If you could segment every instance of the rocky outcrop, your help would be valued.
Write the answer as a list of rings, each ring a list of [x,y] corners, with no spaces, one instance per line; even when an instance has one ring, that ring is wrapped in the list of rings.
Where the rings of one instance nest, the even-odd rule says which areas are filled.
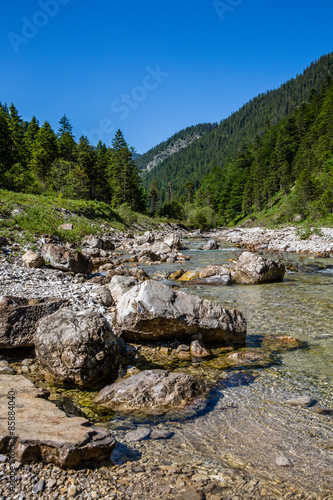
[[[35,347],[37,359],[41,372],[46,379],[58,384],[68,384],[86,387],[92,387],[105,379],[117,375],[118,363],[118,343],[107,323],[97,313],[86,311],[74,312],[68,308],[65,308],[39,321],[35,335]]]
[[[69,417],[54,404],[44,399],[49,395],[37,388],[28,380],[22,376],[0,376],[0,407],[1,415],[8,415],[8,392],[15,395],[15,441],[10,443],[10,433],[7,419],[0,419],[0,453],[9,454],[14,443],[15,460],[25,463],[42,461],[54,463],[63,468],[81,468],[107,461],[116,444],[112,436],[104,429],[90,425],[86,419],[79,417]]]
[[[250,252],[242,252],[232,271],[232,278],[236,283],[251,284],[257,284],[275,282],[279,282],[283,280],[285,272],[285,268],[283,264],[271,260]]]
[[[245,342],[246,334],[246,322],[241,313],[233,309],[227,309],[216,303],[179,291],[173,290],[160,282],[149,280],[133,287],[121,297],[117,304],[116,315],[116,326],[121,330],[125,340],[140,342],[162,339],[187,339],[196,334],[201,333],[202,339],[206,344],[227,345],[241,345]]]
[[[29,250],[22,256],[22,260],[24,264],[27,268],[39,268],[44,266],[45,265],[45,261],[43,257],[37,253],[32,251],[33,250]]]
[[[34,334],[36,330],[36,325],[38,320],[43,317],[51,314],[68,304],[68,301],[61,299],[30,299],[6,296],[0,296],[0,348],[32,347],[34,344]]]
[[[78,273],[88,275],[90,274],[93,268],[92,262],[90,258],[86,258],[83,254],[75,250],[64,247],[59,245],[49,244],[45,244],[42,248],[42,255],[47,262],[53,267],[65,271],[71,271],[76,274]]]
[[[172,373],[162,370],[146,370],[109,386],[101,390],[95,400],[96,403],[114,410],[123,411],[143,410],[146,413],[155,413],[159,411],[165,411],[172,408],[185,406],[188,401],[203,392],[206,389],[204,383],[187,374],[179,373]]]

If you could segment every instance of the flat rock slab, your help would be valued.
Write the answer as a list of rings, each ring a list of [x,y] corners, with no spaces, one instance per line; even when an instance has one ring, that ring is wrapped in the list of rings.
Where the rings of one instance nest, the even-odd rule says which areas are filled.
[[[7,376],[0,376],[0,403],[1,415],[7,416],[8,410],[8,391],[15,391],[15,433],[11,442],[7,418],[0,419],[0,453],[8,454],[14,445],[15,451],[15,459],[24,463],[40,461],[54,463],[65,468],[71,468],[84,467],[91,463],[98,463],[109,460],[112,451],[115,447],[116,443],[112,436],[104,429],[91,426],[86,419],[79,417],[69,417],[54,404],[46,399],[45,391],[37,388],[29,380],[22,376]]]

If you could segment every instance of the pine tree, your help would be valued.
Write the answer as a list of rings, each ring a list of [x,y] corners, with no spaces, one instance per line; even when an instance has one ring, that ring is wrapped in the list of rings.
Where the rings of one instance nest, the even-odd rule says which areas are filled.
[[[60,158],[66,161],[75,162],[77,158],[77,148],[74,137],[72,133],[72,126],[65,114],[61,119],[59,123],[60,127],[58,135],[58,143]]]
[[[0,107],[0,188],[6,188],[5,174],[9,170],[13,164],[13,142],[12,133],[10,129],[9,118],[7,113],[3,109],[3,107]]]
[[[133,210],[144,211],[146,200],[144,190],[143,190],[136,166],[132,158],[132,154],[127,144],[121,131],[118,130],[112,142],[112,148],[109,149],[108,156],[107,176],[109,188],[112,193],[111,203],[114,208],[126,202]]]
[[[159,191],[155,178],[152,181],[149,191],[149,197],[151,201],[151,210],[154,215],[157,209],[157,205],[159,198]]]
[[[57,138],[49,123],[46,120],[39,130],[31,149],[31,157],[30,164],[32,171],[37,179],[41,182],[43,187],[44,187],[53,162],[58,156],[58,151]]]

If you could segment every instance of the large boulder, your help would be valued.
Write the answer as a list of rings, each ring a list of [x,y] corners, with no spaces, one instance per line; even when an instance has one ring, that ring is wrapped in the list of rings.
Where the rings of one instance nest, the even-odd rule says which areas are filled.
[[[13,441],[7,418],[0,419],[0,453],[8,454],[16,460],[24,463],[39,462],[50,462],[65,468],[82,468],[107,461],[116,445],[116,441],[106,429],[90,425],[89,421],[81,417],[69,417],[53,403],[44,399],[49,396],[44,390],[38,389],[26,378],[18,375],[12,376],[0,376],[0,413],[5,416],[8,412],[8,396],[15,395],[16,404],[15,409],[15,441]]]
[[[68,384],[92,387],[107,378],[115,377],[118,369],[118,343],[110,328],[104,319],[95,312],[87,311],[74,312],[68,308],[65,308],[39,321],[35,335],[35,344],[36,354],[39,366],[46,379],[59,384]]]
[[[37,253],[32,251],[33,250],[29,250],[22,256],[22,260],[24,264],[27,268],[40,268],[44,266],[45,265],[45,261],[43,257]]]
[[[177,407],[184,407],[188,401],[201,393],[205,390],[205,384],[201,381],[189,375],[181,373],[172,373],[162,370],[157,369],[144,371],[106,387],[100,391],[98,395],[95,399],[96,403],[115,410],[124,411],[142,410],[146,413],[153,413]]]
[[[89,275],[93,268],[92,262],[90,258],[86,258],[83,254],[75,250],[64,247],[59,245],[49,244],[45,244],[42,248],[42,255],[46,261],[48,261],[51,266],[57,269],[65,271],[71,271],[77,274],[77,273]]]
[[[172,250],[169,245],[164,242],[154,242],[149,248],[151,251],[152,252],[158,255],[167,254],[172,252]]]
[[[118,302],[124,294],[134,286],[140,283],[138,279],[130,276],[124,276],[116,275],[112,277],[111,282],[107,286],[111,293],[112,297],[115,302]]]
[[[62,307],[68,305],[68,301],[61,299],[30,299],[7,296],[0,296],[0,348],[32,347],[34,344],[34,334],[36,330],[36,325],[38,320],[43,317],[52,314]]]
[[[125,340],[137,342],[152,341],[163,339],[187,339],[201,332],[203,341],[207,344],[223,345],[230,346],[244,344],[246,336],[246,322],[241,313],[233,309],[227,309],[216,303],[179,291],[174,290],[158,281],[149,280],[133,287],[118,300],[116,311],[116,322],[118,329],[120,329]]]
[[[165,238],[164,239],[164,243],[168,245],[171,249],[175,250],[179,250],[181,249],[181,245],[180,238],[176,235],[172,233]]]
[[[285,266],[278,262],[272,261],[272,260],[250,252],[242,252],[232,271],[232,278],[236,283],[249,284],[257,284],[283,281],[285,273]]]

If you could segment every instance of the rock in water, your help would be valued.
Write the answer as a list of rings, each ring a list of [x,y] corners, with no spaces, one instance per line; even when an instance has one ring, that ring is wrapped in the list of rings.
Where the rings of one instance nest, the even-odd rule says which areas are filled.
[[[61,299],[30,299],[7,296],[0,296],[0,348],[32,347],[34,344],[34,335],[36,328],[37,321],[43,317],[52,314],[62,307],[68,305],[68,301]]]
[[[203,392],[205,388],[205,383],[189,375],[181,373],[172,373],[162,370],[145,370],[133,376],[106,387],[100,391],[95,400],[96,403],[115,410],[124,411],[143,410],[147,413],[154,413],[159,410],[164,411],[174,407],[183,407],[189,400]]]
[[[22,376],[0,376],[0,411],[2,416],[8,413],[8,392],[10,387],[14,392],[16,405],[15,410],[16,421],[15,434],[16,438],[15,447],[15,459],[24,463],[43,461],[54,463],[62,467],[70,468],[85,467],[92,462],[100,463],[109,459],[110,455],[117,444],[110,434],[104,429],[90,425],[86,419],[79,417],[69,417],[54,404],[44,399],[45,395],[41,389],[37,389],[29,380]],[[0,419],[0,449],[3,454],[11,451],[10,435],[7,419]]]
[[[232,272],[232,278],[236,283],[251,284],[255,284],[284,281],[283,280],[285,272],[285,268],[283,264],[273,261],[250,252],[243,252],[240,256]]]
[[[106,378],[117,374],[119,357],[117,340],[106,322],[96,313],[88,311],[74,312],[68,308],[64,308],[56,313],[46,317],[39,321],[35,336],[36,355],[40,368],[46,379],[50,380],[58,384],[72,384],[80,386],[93,386]]]
[[[212,239],[211,239],[201,248],[204,250],[215,250],[219,248],[219,246],[216,240]]]
[[[117,304],[116,317],[117,327],[121,330],[125,340],[137,342],[170,339],[185,340],[201,332],[203,342],[207,345],[218,345],[225,346],[244,345],[246,336],[246,322],[241,313],[233,309],[227,309],[216,303],[179,291],[173,290],[160,282],[149,280],[133,287],[120,298]]]
[[[75,250],[71,249],[58,245],[51,244],[47,244],[42,247],[42,255],[46,261],[48,261],[52,267],[65,271],[71,271],[75,273],[75,274],[79,273],[87,275],[91,273],[93,267],[92,262],[90,258],[86,258],[83,254]]]

